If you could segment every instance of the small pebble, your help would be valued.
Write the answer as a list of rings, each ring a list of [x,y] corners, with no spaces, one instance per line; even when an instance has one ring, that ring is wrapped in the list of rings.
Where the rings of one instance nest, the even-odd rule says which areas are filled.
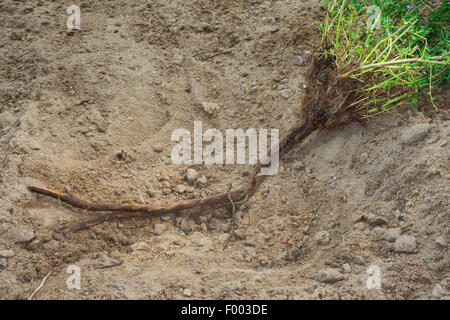
[[[340,272],[336,270],[331,268],[327,268],[319,271],[317,277],[317,281],[324,283],[334,283],[343,280],[343,276]]]
[[[431,125],[427,123],[422,123],[424,124],[417,124],[404,130],[403,131],[400,137],[401,144],[410,145],[417,142],[421,140],[429,133],[431,129]]]
[[[160,223],[156,223],[153,227],[153,233],[156,235],[160,235],[165,232],[168,228],[165,224]]]
[[[362,266],[365,265],[365,262],[364,258],[360,256],[356,256],[354,260],[355,264],[362,265]]]
[[[412,236],[405,235],[398,237],[393,246],[395,252],[404,253],[414,253],[416,250],[416,238]]]
[[[390,242],[395,242],[399,236],[400,236],[401,232],[400,228],[393,228],[386,230],[383,235],[383,239]]]
[[[329,232],[325,231],[320,231],[315,234],[312,239],[316,245],[324,245],[328,243],[330,241],[329,236]]]
[[[304,64],[304,60],[302,56],[298,55],[297,55],[295,56],[294,57],[294,65],[298,66],[302,66]]]
[[[217,112],[219,108],[219,107],[216,103],[202,102],[202,106],[205,112],[211,115],[215,115]]]
[[[1,251],[0,252],[0,257],[6,258],[10,258],[14,256],[15,254],[16,253],[12,250],[3,250]]]
[[[347,263],[346,263],[342,265],[342,272],[347,274],[351,272],[351,268],[349,264]]]
[[[178,185],[175,187],[175,191],[180,194],[184,194],[182,193],[186,192],[186,186],[182,185]]]
[[[191,232],[193,230],[191,228],[187,227],[183,227],[182,230],[185,234],[187,234]]]
[[[159,145],[155,145],[154,147],[153,145],[153,149],[154,151],[159,153],[163,151],[163,147]]]
[[[191,297],[192,295],[192,294],[191,290],[186,288],[186,289],[183,290],[183,295],[187,297]]]
[[[208,182],[206,177],[205,176],[201,176],[203,177],[197,179],[197,182],[202,185],[206,185],[207,183]]]
[[[186,179],[191,182],[195,181],[198,177],[198,173],[193,169],[189,168],[188,170],[187,168]]]

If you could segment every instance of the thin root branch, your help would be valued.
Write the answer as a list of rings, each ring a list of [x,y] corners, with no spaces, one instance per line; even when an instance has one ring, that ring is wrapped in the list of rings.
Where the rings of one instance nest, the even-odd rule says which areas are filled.
[[[252,195],[260,183],[257,178],[260,171],[263,165],[259,162],[252,172],[245,186],[236,190],[218,194],[204,198],[199,198],[174,202],[169,204],[153,204],[149,205],[145,204],[129,203],[105,203],[101,202],[97,203],[86,201],[50,189],[31,186],[27,187],[31,192],[50,197],[76,208],[98,212],[104,212],[102,215],[71,226],[65,230],[71,232],[77,232],[105,222],[117,219],[124,219],[150,217],[157,214],[175,213],[196,207],[215,206],[224,206],[231,201],[233,205],[239,201],[246,200]],[[318,128],[317,122],[306,119],[298,122],[279,143],[277,152],[284,151],[291,147],[294,141],[301,141]]]
[[[32,300],[32,299],[38,291],[42,288],[45,283],[45,282],[50,275],[51,275],[51,270],[43,279],[40,284],[29,297],[28,300]]]
[[[229,236],[224,246],[223,250],[225,250],[228,246],[234,235],[235,225],[235,210],[236,208],[234,203],[230,195],[232,184],[229,184],[228,193],[228,198],[232,206],[230,211],[231,219],[231,231]]]

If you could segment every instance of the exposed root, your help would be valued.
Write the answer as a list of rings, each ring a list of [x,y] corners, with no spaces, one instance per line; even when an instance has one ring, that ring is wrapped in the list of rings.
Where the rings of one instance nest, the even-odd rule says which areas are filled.
[[[236,208],[235,204],[230,195],[231,187],[232,189],[232,184],[230,184],[228,190],[228,198],[232,206],[230,211],[231,219],[231,231],[229,236],[225,244],[223,249],[225,250],[228,246],[234,235],[235,225],[234,217],[235,215]]]
[[[362,118],[359,113],[360,108],[357,102],[362,99],[356,93],[357,84],[347,79],[339,81],[335,73],[334,64],[331,60],[313,59],[308,76],[308,87],[303,104],[303,118],[293,126],[279,143],[278,149],[272,152],[282,153],[288,151],[294,144],[302,141],[313,132],[318,129],[326,127],[336,127],[354,120],[358,120]],[[111,220],[148,217],[158,214],[174,213],[197,207],[225,206],[231,202],[234,212],[236,203],[247,200],[255,191],[265,176],[259,176],[260,170],[264,165],[259,162],[255,166],[245,186],[233,191],[229,188],[228,192],[222,193],[207,197],[175,202],[170,204],[159,204],[148,205],[132,203],[95,203],[82,200],[48,189],[30,186],[28,189],[32,192],[56,199],[73,207],[93,211],[109,212],[96,217],[71,226],[66,231],[76,232]]]
[[[56,199],[73,207],[90,211],[103,212],[110,212],[72,226],[66,231],[75,232],[109,221],[116,219],[145,217],[151,215],[180,212],[194,207],[215,206],[223,206],[231,202],[235,203],[244,200],[252,195],[259,184],[257,180],[259,172],[263,165],[259,162],[255,167],[250,176],[246,185],[239,189],[207,197],[175,202],[170,204],[154,205],[148,205],[132,203],[96,203],[86,201],[48,189],[31,186],[27,188],[32,192]],[[301,121],[295,126],[279,145],[279,149],[275,152],[289,148],[295,139],[303,140],[305,138],[317,128],[312,121]]]

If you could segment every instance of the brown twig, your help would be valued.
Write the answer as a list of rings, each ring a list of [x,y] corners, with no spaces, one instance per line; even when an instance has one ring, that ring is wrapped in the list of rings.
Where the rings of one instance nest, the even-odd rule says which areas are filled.
[[[231,187],[232,189],[232,185],[230,182],[228,190],[228,198],[232,206],[230,211],[231,219],[231,231],[229,236],[224,246],[223,250],[225,250],[228,246],[234,235],[235,221],[234,223],[235,208],[236,208],[234,203],[230,195]]]
[[[336,112],[338,112],[342,107],[348,99],[350,96],[352,92],[348,92],[347,94],[341,102],[336,109]]]
[[[435,75],[433,76],[437,78],[441,76],[447,69],[447,67],[446,67],[441,70]]]
[[[8,154],[6,154],[3,159],[2,162],[2,166],[4,167],[6,163],[7,157],[8,159]]]
[[[214,54],[210,56],[203,60],[206,60],[204,61],[209,60],[217,56],[225,54],[229,54],[232,53],[232,50],[225,50]]]
[[[200,52],[195,53],[192,57],[194,58],[198,55],[204,52],[203,50],[198,51]]]
[[[51,270],[43,279],[40,284],[29,297],[28,300],[32,300],[32,299],[38,291],[42,288],[45,283],[45,282],[50,275],[51,275]]]
[[[108,265],[106,265],[94,266],[94,269],[103,269],[110,268],[122,265],[123,263],[122,259],[121,261],[119,261],[115,263]]]

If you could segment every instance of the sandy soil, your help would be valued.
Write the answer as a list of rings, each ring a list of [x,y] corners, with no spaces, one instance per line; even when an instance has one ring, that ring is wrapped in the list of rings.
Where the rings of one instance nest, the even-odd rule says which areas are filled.
[[[200,209],[144,220],[124,220],[105,224],[74,234],[62,234],[60,225],[77,222],[90,214],[29,193],[25,187],[32,185],[54,189],[93,201],[134,201],[140,203],[164,203],[226,191],[228,184],[243,185],[251,169],[251,165],[174,165],[171,160],[171,133],[179,127],[192,131],[194,120],[202,121],[204,129],[279,128],[282,133],[298,120],[308,57],[320,41],[314,24],[321,19],[321,8],[316,1],[198,1],[93,1],[77,0],[81,10],[81,30],[67,30],[66,1],[29,0],[25,1],[3,0],[0,9],[0,299],[26,299],[51,270],[51,274],[34,299],[221,299],[225,298],[270,299],[450,299],[449,260],[449,137],[448,88],[435,91],[440,112],[435,112],[426,101],[403,116],[382,117],[368,124],[355,123],[336,130],[317,132],[284,156],[278,175],[265,180],[255,195],[236,213],[237,230],[229,248],[222,250],[230,231],[231,219],[227,209]],[[81,290],[69,289],[66,284],[70,264],[81,269]],[[219,107],[215,115],[206,113],[201,103],[216,103]],[[188,182],[186,175],[188,167],[198,172],[198,178]],[[379,274],[380,288],[367,288]]]

